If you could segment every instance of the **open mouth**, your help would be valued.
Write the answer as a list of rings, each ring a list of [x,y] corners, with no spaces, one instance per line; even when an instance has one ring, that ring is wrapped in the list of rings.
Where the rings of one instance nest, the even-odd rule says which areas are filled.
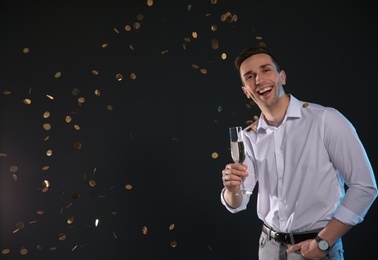
[[[269,93],[272,89],[272,87],[266,87],[264,88],[263,88],[256,92],[260,95],[263,95]]]

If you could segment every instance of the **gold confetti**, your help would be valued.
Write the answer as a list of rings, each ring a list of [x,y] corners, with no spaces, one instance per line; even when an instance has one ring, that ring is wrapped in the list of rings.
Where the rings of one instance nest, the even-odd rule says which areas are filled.
[[[307,108],[309,105],[308,103],[304,103],[302,106],[303,108]]]
[[[44,188],[48,188],[50,186],[50,182],[48,180],[44,180],[42,183],[42,185]]]
[[[10,172],[14,173],[18,171],[18,166],[14,165],[10,167]]]
[[[136,78],[136,74],[135,73],[131,73],[130,76],[131,79],[135,80]]]
[[[160,53],[163,55],[169,52],[168,50],[164,50]]]
[[[153,4],[153,0],[147,0],[147,4],[148,6],[152,6]]]
[[[96,184],[97,183],[93,180],[90,180],[89,182],[89,186],[94,187]]]
[[[66,239],[66,235],[64,233],[60,233],[58,236],[58,238],[60,241],[64,241]]]
[[[213,49],[218,49],[219,48],[219,44],[217,39],[212,39],[211,44]]]
[[[39,215],[43,215],[44,214],[44,210],[38,210],[35,212]]]
[[[75,96],[79,95],[80,91],[78,88],[74,88],[72,91],[72,94]]]
[[[46,95],[47,97],[48,98],[52,100],[55,98],[51,95]]]
[[[113,236],[117,239],[117,236],[115,232],[113,232]]]
[[[218,154],[219,153],[213,152],[211,156],[212,156],[213,160],[214,159],[218,158]]]
[[[18,221],[16,224],[16,228],[19,229],[25,228],[23,227],[25,226],[23,221]]]
[[[42,169],[44,171],[48,170],[49,168],[49,166],[43,166]]]
[[[116,33],[120,33],[119,32],[117,28],[113,28],[113,29]]]
[[[83,103],[85,102],[85,98],[83,97],[79,97],[78,99],[78,103],[82,104]]]
[[[108,45],[109,44],[105,43],[101,45],[102,48],[106,48]]]
[[[256,40],[262,40],[262,37],[260,36],[256,36]]]
[[[113,111],[113,106],[111,105],[107,105],[107,110],[111,111],[112,109]]]
[[[51,151],[53,150],[47,150],[46,153],[47,156],[51,156],[53,152]]]
[[[137,16],[137,20],[141,21],[142,20],[144,19],[144,15],[142,14],[138,14]]]
[[[212,25],[211,27],[211,31],[217,31],[217,26],[216,25]]]
[[[203,68],[199,70],[201,71],[200,72],[203,74],[207,74],[207,70]]]
[[[256,114],[253,118],[256,122],[259,118]]]
[[[27,249],[23,247],[23,248],[20,249],[20,253],[21,255],[25,255],[29,252],[28,251]]]
[[[126,184],[125,187],[126,190],[131,190],[132,189],[132,185],[130,184]]]
[[[134,29],[138,29],[136,30],[140,29],[140,25],[141,26],[139,22],[135,22],[133,25]]]
[[[49,118],[50,117],[50,113],[51,112],[48,111],[44,112],[43,117],[45,118]]]
[[[33,102],[29,99],[25,99],[24,98],[23,103],[28,105],[32,103]]]
[[[169,227],[169,230],[173,230],[175,228],[175,224],[171,224]]]
[[[129,25],[127,25],[124,27],[126,31],[130,31],[131,30],[131,26]]]
[[[17,181],[17,175],[16,174],[12,174],[13,179],[16,181]]]
[[[61,72],[56,72],[54,76],[56,78],[60,78],[62,74]]]
[[[175,247],[177,246],[177,241],[176,240],[172,240],[170,243],[170,246],[174,248]]]
[[[80,130],[80,126],[76,124],[74,126],[75,131],[76,130]]]
[[[51,125],[48,123],[44,123],[43,126],[44,129],[47,130],[51,130]]]
[[[3,94],[7,95],[12,93],[12,92],[8,90],[4,90],[3,93]]]
[[[212,4],[216,4],[217,2],[217,0],[211,0],[211,1]]]
[[[74,142],[74,148],[79,150],[80,149],[82,148],[82,143],[80,142]]]
[[[195,40],[198,36],[197,32],[192,32],[192,36]]]
[[[122,74],[118,73],[117,75],[116,73],[116,79],[119,81],[121,81],[123,78]]]
[[[95,75],[99,75],[99,72],[96,70],[92,70],[92,74]]]
[[[264,47],[266,47],[266,43],[262,42],[261,43],[260,41],[259,46]]]
[[[100,90],[95,90],[94,92],[96,96],[100,96],[101,95]]]
[[[68,123],[70,123],[72,119],[72,117],[68,115],[68,116],[65,117],[65,121]]]
[[[10,253],[10,249],[3,249],[2,252],[3,255],[6,255]]]
[[[67,224],[72,224],[74,222],[74,218],[71,214],[70,216],[68,216],[67,220]]]
[[[147,226],[143,226],[142,229],[142,234],[145,235],[147,234],[148,230]]]
[[[27,47],[23,49],[23,53],[25,54],[29,53],[30,49],[29,51],[29,47],[28,49]]]
[[[196,69],[198,69],[200,67],[196,64],[192,64],[192,67]]]

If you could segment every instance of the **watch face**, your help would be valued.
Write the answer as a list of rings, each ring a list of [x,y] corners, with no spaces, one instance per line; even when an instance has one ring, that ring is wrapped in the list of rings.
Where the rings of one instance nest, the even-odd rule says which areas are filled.
[[[317,244],[319,244],[319,248],[322,250],[327,250],[329,246],[327,242],[323,240],[322,240]]]

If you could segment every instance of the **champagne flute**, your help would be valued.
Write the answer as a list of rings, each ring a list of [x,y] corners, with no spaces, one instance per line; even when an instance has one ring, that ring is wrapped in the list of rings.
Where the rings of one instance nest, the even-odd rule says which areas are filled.
[[[241,164],[244,162],[246,154],[245,150],[242,129],[242,127],[240,126],[234,126],[236,127],[231,127],[229,128],[230,140],[231,156],[235,164]],[[252,194],[252,192],[245,189],[244,186],[244,179],[243,177],[241,184],[241,190],[242,194]]]

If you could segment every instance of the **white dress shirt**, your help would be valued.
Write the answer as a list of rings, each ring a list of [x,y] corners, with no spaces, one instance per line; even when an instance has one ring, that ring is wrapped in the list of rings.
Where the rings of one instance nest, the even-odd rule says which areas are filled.
[[[260,119],[253,124],[257,126],[256,131],[251,130],[251,125],[243,130],[247,155],[244,163],[248,165],[248,176],[245,182],[245,186],[252,190],[258,181],[257,208],[257,214],[260,219],[278,231],[291,233],[308,231],[324,227],[334,217],[347,225],[355,225],[361,222],[377,196],[377,186],[374,173],[364,148],[352,124],[339,112],[333,108],[321,106],[317,104],[301,102],[290,94],[290,103],[283,121],[281,125],[277,127],[269,126],[261,115]],[[223,189],[221,195],[221,201],[230,212],[234,213],[245,210],[250,199],[249,195],[243,195],[243,201],[239,208],[234,209],[229,207],[224,200]]]

